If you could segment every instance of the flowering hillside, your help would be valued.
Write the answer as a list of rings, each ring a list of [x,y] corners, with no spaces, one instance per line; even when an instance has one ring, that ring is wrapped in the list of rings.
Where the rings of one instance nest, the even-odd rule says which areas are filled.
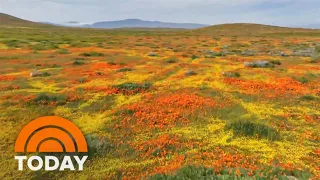
[[[196,179],[204,178],[211,179],[284,179],[288,178],[309,179],[320,179],[320,35],[316,33],[301,32],[297,33],[262,33],[251,35],[220,35],[198,32],[162,30],[99,30],[56,28],[37,29],[27,28],[1,28],[0,33],[0,116],[1,149],[0,179],[44,179],[48,178],[61,179]],[[87,139],[90,155],[83,172],[46,172],[18,171],[13,150],[15,140],[23,126],[35,118],[50,115],[59,116],[73,121],[81,130]]]

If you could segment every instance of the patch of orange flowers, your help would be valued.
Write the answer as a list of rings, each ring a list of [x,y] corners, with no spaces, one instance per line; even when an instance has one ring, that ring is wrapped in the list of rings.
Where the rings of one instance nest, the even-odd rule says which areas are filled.
[[[167,127],[171,127],[177,124],[188,124],[188,117],[195,113],[199,113],[196,115],[206,114],[208,108],[212,108],[224,106],[219,104],[211,98],[202,97],[192,93],[182,92],[184,93],[177,93],[169,94],[161,96],[146,98],[148,100],[131,105],[126,106],[125,109],[134,113],[132,114],[121,114],[124,116],[122,120],[121,124],[117,125],[116,128],[122,128],[126,127],[135,130],[139,130],[143,129],[150,130],[157,128],[161,129]]]
[[[5,76],[0,76],[0,81],[11,81],[17,79],[15,78],[17,77],[13,76],[3,75]]]
[[[142,153],[141,156],[152,157],[152,156],[155,157],[155,156],[160,157],[164,157],[168,154],[172,154],[174,153],[173,151],[182,147],[182,143],[178,142],[178,138],[176,136],[172,136],[165,134],[167,135],[161,135],[158,137],[145,142],[141,142],[132,145],[136,150]]]
[[[257,158],[252,156],[247,156],[243,154],[241,154],[236,151],[231,152],[227,153],[222,149],[218,147],[215,148],[215,149],[201,153],[197,154],[194,154],[192,162],[193,162],[199,165],[204,165],[204,166],[212,168],[218,173],[225,169],[232,168],[240,168],[248,170],[248,176],[253,175],[255,170],[259,169],[259,164],[260,164]]]
[[[306,86],[299,82],[291,78],[275,78],[273,83],[268,83],[256,81],[248,80],[243,80],[235,78],[226,78],[225,77],[224,82],[231,85],[239,87],[244,92],[242,93],[251,94],[261,93],[263,94],[267,97],[282,97],[286,95],[294,95],[292,94],[301,95],[306,94],[310,91],[309,90]]]

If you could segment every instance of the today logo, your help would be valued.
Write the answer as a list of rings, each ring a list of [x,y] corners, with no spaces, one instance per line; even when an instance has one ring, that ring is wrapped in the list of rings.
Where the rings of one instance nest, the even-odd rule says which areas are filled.
[[[66,119],[54,116],[49,116],[36,119],[32,121],[23,128],[19,134],[17,139],[15,143],[15,149],[14,147],[16,153],[33,153],[37,152],[50,153],[84,153],[88,152],[87,143],[85,138],[79,128],[74,124]],[[74,171],[75,167],[73,163],[72,158],[74,159],[78,166],[77,170],[81,171],[83,170],[83,166],[88,156],[82,156],[81,158],[78,156],[64,156],[61,165],[57,156],[45,156],[44,160],[39,156],[32,156],[28,159],[27,156],[15,156],[15,158],[18,162],[18,170],[21,171],[24,169],[24,161],[27,160],[27,165],[29,169],[33,171],[37,171],[43,168],[47,171],[51,171],[58,170],[62,171],[68,169]]]

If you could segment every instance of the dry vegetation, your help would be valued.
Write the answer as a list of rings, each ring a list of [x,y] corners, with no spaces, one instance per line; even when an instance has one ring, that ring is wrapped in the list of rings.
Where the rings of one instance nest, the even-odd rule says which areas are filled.
[[[99,30],[56,28],[0,28],[0,131],[1,135],[0,146],[0,179],[43,179],[47,178],[62,179],[178,179],[185,178],[198,179],[202,177],[222,179],[238,178],[249,179],[285,179],[291,176],[302,179],[320,179],[320,60],[319,49],[320,35],[319,31],[285,29],[272,31],[258,26],[248,27],[244,29],[258,28],[263,30],[245,33],[236,28],[212,28],[193,31],[147,30]],[[88,140],[90,155],[83,172],[34,172],[26,171],[18,172],[13,150],[15,140],[21,128],[36,117],[54,115],[66,118],[74,122],[83,132]]]

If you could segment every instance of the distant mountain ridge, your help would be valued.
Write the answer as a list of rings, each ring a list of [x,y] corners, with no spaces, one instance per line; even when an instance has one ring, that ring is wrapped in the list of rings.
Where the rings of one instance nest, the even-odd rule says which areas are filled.
[[[43,22],[39,22],[41,23],[54,25],[59,26],[81,27],[88,28],[110,29],[125,28],[169,28],[190,29],[194,29],[201,28],[209,26],[210,25],[191,23],[172,23],[168,22],[152,21],[146,21],[139,19],[127,19],[123,20],[111,21],[106,21],[96,22],[92,24],[82,24],[78,22],[76,23],[69,23],[72,22],[76,22],[74,21],[69,21],[71,22],[58,24],[57,23]]]
[[[300,27],[304,28],[309,28],[316,29],[320,29],[320,23],[318,24],[311,24],[303,26]]]
[[[168,22],[152,21],[146,21],[139,19],[124,19],[126,20],[110,21],[106,21],[93,23],[92,25],[88,25],[85,27],[98,28],[104,28],[108,29],[119,28],[176,28],[191,29],[195,29],[205,27],[210,25],[191,23],[172,23]]]
[[[75,21],[70,21],[66,23],[70,24],[79,24],[79,22]]]

